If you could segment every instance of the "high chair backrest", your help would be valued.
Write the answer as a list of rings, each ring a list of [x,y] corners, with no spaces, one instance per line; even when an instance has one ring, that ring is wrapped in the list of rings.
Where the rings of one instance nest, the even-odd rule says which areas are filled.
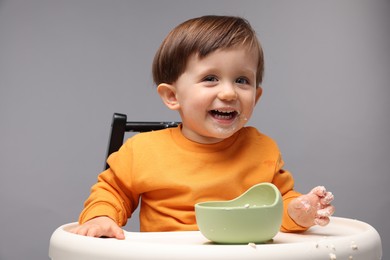
[[[106,160],[110,154],[119,150],[123,143],[125,132],[146,132],[155,130],[159,130],[172,127],[177,127],[181,122],[155,122],[135,121],[131,121],[127,122],[127,114],[114,113],[112,120],[111,129],[108,146]],[[107,163],[105,165],[105,170],[109,167]]]

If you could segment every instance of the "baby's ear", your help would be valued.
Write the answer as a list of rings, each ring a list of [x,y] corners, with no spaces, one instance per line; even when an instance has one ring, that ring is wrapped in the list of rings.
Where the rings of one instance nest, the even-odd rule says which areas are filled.
[[[162,83],[158,85],[157,90],[162,100],[167,107],[172,110],[178,110],[180,107],[180,105],[177,99],[176,94],[176,90],[174,86],[170,84],[164,83]]]
[[[260,85],[256,88],[256,100],[255,98],[256,105],[259,100],[262,94],[262,89]]]

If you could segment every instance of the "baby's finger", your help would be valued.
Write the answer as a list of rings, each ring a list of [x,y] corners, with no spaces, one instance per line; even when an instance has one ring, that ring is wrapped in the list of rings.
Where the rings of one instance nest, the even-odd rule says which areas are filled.
[[[317,217],[329,217],[333,214],[335,210],[334,206],[330,205],[322,209],[317,210]]]
[[[73,228],[72,228],[68,230],[71,233],[79,235],[86,235],[86,231],[81,227],[83,226],[78,226]]]
[[[79,227],[72,227],[74,228],[70,228],[68,231],[68,232],[73,233],[77,233],[77,228]]]
[[[321,198],[325,196],[326,192],[326,190],[324,186],[318,186],[314,188],[313,188],[310,193],[319,196],[317,197],[321,197]]]
[[[323,198],[320,199],[320,203],[323,205],[329,205],[334,199],[334,194],[333,196],[332,192],[326,192]]]
[[[124,233],[122,229],[120,229],[116,231],[114,235],[114,237],[121,240],[125,239],[125,237]]]
[[[89,228],[86,233],[85,235],[91,237],[101,237],[103,235],[100,229],[96,228]]]
[[[316,225],[323,226],[327,226],[325,225],[329,224],[330,220],[328,217],[317,217],[319,218],[315,218],[314,222]]]

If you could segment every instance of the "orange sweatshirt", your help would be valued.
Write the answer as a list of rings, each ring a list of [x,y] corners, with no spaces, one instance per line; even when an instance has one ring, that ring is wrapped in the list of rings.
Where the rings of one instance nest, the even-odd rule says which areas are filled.
[[[141,197],[140,222],[140,231],[164,231],[197,230],[194,208],[195,203],[212,200],[230,200],[238,196],[257,183],[270,182],[276,185],[283,196],[284,206],[284,213],[281,231],[288,232],[306,230],[298,225],[288,216],[286,209],[289,202],[302,194],[293,190],[294,182],[292,176],[289,172],[282,169],[283,164],[278,147],[274,141],[251,127],[245,127],[229,138],[216,144],[199,144],[184,138],[179,127],[169,129],[138,134],[127,140],[118,152],[112,154],[108,159],[109,169],[101,173],[98,177],[98,182],[91,188],[91,193],[79,218],[79,222],[83,223],[97,216],[108,216],[117,222],[121,226],[125,225],[132,213],[137,207]]]

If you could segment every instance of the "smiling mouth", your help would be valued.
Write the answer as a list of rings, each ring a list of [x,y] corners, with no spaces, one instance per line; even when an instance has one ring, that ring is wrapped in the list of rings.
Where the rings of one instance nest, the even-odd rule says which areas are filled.
[[[233,110],[231,111],[212,110],[211,110],[209,113],[211,114],[213,118],[221,120],[231,120],[237,117],[239,114],[238,112]]]

